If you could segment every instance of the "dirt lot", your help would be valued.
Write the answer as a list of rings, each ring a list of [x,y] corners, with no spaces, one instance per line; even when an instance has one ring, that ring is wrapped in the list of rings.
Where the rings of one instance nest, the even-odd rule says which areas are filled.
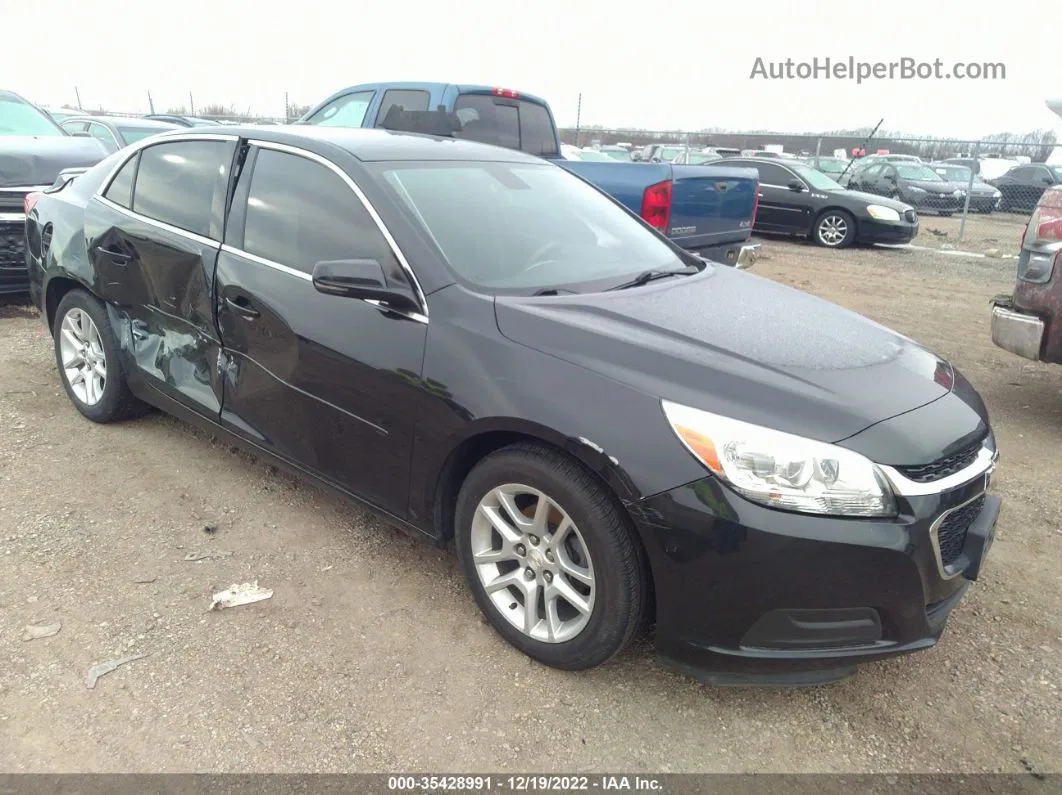
[[[966,221],[961,242],[958,237],[962,220],[960,216],[943,217],[926,213],[919,216],[920,230],[914,244],[920,246],[945,249],[951,246],[955,249],[987,254],[991,256],[1016,256],[1020,250],[1020,243],[1030,212],[995,212],[987,215],[971,212]]]
[[[0,768],[5,771],[673,771],[1062,771],[1062,591],[1058,588],[1062,541],[1057,475],[1062,436],[1062,369],[1025,363],[991,346],[987,300],[1012,286],[1013,260],[965,259],[917,250],[824,252],[807,245],[769,242],[758,272],[841,303],[913,337],[953,359],[982,392],[992,412],[1003,455],[994,488],[1005,498],[998,538],[982,578],[959,607],[939,647],[912,657],[868,666],[843,684],[808,690],[713,689],[659,669],[645,640],[612,665],[577,676],[535,665],[497,638],[481,619],[453,556],[391,529],[328,494],[289,478],[163,415],[109,428],[83,421],[61,392],[48,339],[33,311],[9,304],[0,313]],[[255,578],[276,592],[270,601],[217,613],[206,613],[214,589]],[[147,654],[85,688],[90,666],[134,653]],[[22,641],[25,625],[59,621],[62,627],[54,637]],[[232,554],[189,563],[184,556],[205,551]]]

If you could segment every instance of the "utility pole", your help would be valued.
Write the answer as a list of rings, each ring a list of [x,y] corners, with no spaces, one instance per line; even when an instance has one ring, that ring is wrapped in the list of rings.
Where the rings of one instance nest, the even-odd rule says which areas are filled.
[[[193,96],[191,91],[189,92],[190,110],[190,115],[195,116],[195,109]]]
[[[882,117],[864,141],[860,148],[863,152],[880,127],[884,120]],[[850,159],[841,174],[837,179],[838,183],[843,178],[850,168],[854,159]]]
[[[155,114],[155,110],[152,97],[150,91],[147,92],[150,112],[153,116]]]
[[[576,128],[576,147],[580,146],[581,140],[581,105],[582,97],[581,92],[578,95]]]
[[[290,123],[291,119],[291,113],[290,109],[289,96],[287,91],[285,91],[285,97],[284,101],[285,109],[285,113],[284,115],[286,122]]]
[[[82,104],[78,88],[79,87],[75,86],[75,93],[77,101],[78,109],[82,111]]]

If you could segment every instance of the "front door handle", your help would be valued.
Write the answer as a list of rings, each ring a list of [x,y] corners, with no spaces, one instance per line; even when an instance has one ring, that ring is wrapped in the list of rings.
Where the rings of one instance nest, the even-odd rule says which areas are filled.
[[[101,246],[96,246],[96,252],[109,258],[117,264],[125,265],[129,263],[133,258],[131,254]]]
[[[234,298],[227,297],[225,301],[228,307],[235,313],[247,319],[255,319],[259,317],[260,313],[251,303],[248,299],[242,296],[238,296]]]

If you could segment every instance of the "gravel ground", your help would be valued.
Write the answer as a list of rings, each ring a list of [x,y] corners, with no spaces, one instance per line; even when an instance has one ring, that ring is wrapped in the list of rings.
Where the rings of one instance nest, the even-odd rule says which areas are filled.
[[[1062,533],[1055,472],[1062,440],[1062,369],[1023,362],[991,346],[987,298],[1012,285],[1013,260],[961,258],[917,250],[828,252],[803,244],[770,241],[756,272],[837,301],[913,337],[954,360],[982,392],[992,412],[1003,456],[993,488],[1005,498],[996,542],[981,579],[957,610],[940,645],[926,653],[867,666],[843,684],[804,690],[713,689],[658,668],[644,638],[613,664],[580,675],[558,672],[531,662],[495,636],[478,613],[453,556],[384,525],[360,511],[161,414],[107,428],[84,421],[61,392],[48,338],[33,310],[9,303],[0,312],[0,770],[8,772],[568,771],[685,772],[1061,771],[1062,597],[1057,587]],[[220,612],[206,612],[215,589],[254,579],[275,592],[271,600]],[[146,654],[86,688],[86,673],[96,664],[134,654]],[[55,636],[23,641],[26,625],[62,624]]]
[[[998,256],[1017,256],[1020,251],[1020,242],[1031,213],[1001,212],[982,214],[971,212],[967,218],[960,242],[959,235],[962,218],[958,216],[943,217],[926,213],[919,216],[920,227],[919,234],[914,243],[920,246],[940,248],[945,247]]]

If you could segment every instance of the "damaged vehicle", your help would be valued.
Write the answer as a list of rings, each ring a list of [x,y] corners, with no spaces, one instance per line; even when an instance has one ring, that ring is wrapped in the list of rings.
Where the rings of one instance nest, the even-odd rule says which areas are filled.
[[[70,167],[91,166],[101,161],[108,154],[97,140],[69,137],[48,114],[14,92],[0,89],[0,294],[24,294],[28,288],[24,254],[25,202],[28,195],[52,184],[63,169]]]
[[[34,197],[27,225],[32,295],[53,338],[59,377],[73,406],[92,422],[113,422],[156,406],[360,502],[398,526],[456,549],[476,601],[498,634],[529,656],[557,669],[584,670],[608,661],[651,621],[657,650],[667,664],[708,682],[816,684],[848,676],[856,663],[930,648],[986,560],[1001,501],[988,491],[997,451],[986,408],[975,390],[953,366],[912,341],[847,310],[787,286],[690,254],[623,205],[556,164],[513,149],[385,130],[302,126],[172,132],[133,145],[63,185]]]
[[[1018,263],[1015,289],[1011,295],[999,295],[992,299],[991,331],[993,342],[1001,348],[1026,359],[1062,365],[1062,235],[1062,187],[1053,187],[1042,194],[1024,231]]]

